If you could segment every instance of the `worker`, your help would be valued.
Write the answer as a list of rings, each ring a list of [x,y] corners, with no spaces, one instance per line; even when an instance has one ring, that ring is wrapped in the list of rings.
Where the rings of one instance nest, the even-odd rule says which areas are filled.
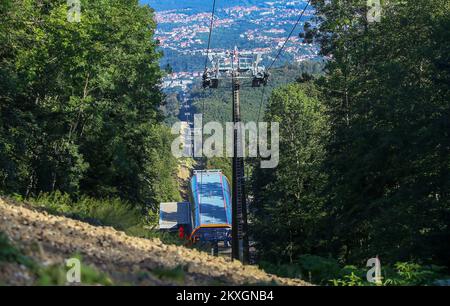
[[[181,224],[179,227],[179,237],[180,239],[184,239],[185,235],[184,228]]]

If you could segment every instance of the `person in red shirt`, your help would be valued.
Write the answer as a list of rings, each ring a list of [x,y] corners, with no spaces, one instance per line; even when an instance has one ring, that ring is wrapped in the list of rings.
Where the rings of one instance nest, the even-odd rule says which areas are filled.
[[[180,225],[179,230],[179,237],[180,239],[184,239],[185,235],[184,228],[182,225]]]

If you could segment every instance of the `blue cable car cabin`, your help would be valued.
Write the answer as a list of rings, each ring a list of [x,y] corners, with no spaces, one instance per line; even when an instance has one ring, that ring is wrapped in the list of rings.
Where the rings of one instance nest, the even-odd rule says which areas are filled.
[[[231,207],[231,200],[230,185],[227,179],[220,170],[207,170],[205,171],[195,171],[191,181],[192,228],[191,239],[196,241],[216,243],[220,241],[228,243],[231,239],[231,226],[232,222]]]

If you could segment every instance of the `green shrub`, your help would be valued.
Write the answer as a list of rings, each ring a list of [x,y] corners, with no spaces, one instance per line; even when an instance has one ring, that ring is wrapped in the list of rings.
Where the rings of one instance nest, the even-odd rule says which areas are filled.
[[[24,255],[23,255],[21,251],[13,245],[12,244],[8,238],[4,233],[0,232],[0,264],[3,263],[16,263],[24,265],[28,267],[32,267],[33,263],[31,259]]]
[[[339,274],[340,270],[339,263],[334,259],[330,258],[326,258],[312,255],[301,255],[298,261],[300,267],[304,274],[304,275],[308,275],[308,280],[309,280],[315,283],[323,284],[325,280],[332,278]]]
[[[184,245],[186,241],[180,240],[176,233],[171,233],[161,232],[156,229],[159,221],[159,213],[150,210],[146,213],[117,198],[109,199],[96,199],[85,196],[80,197],[78,200],[72,200],[68,194],[64,194],[60,192],[44,193],[35,198],[27,199],[31,205],[45,210],[53,214],[58,214],[99,226],[110,226],[118,230],[124,231],[128,235],[136,237],[149,239],[158,238],[166,244]]]
[[[57,191],[52,193],[43,193],[39,194],[36,198],[28,198],[28,202],[37,207],[42,208],[53,214],[65,214],[74,213],[73,202],[70,195]]]
[[[119,199],[98,200],[87,197],[82,197],[79,201],[74,203],[74,212],[85,219],[91,219],[99,221],[101,225],[113,227],[120,230],[125,230],[143,223],[143,217],[140,211],[134,208],[128,203],[124,202]]]
[[[178,266],[172,269],[160,268],[159,268],[152,270],[152,274],[156,276],[160,279],[163,280],[167,280],[174,281],[179,283],[183,283],[185,282],[186,272],[184,267],[182,266]]]
[[[330,280],[333,286],[368,286],[372,285],[370,283],[365,281],[362,277],[357,275],[356,273],[352,271],[349,275],[344,275],[343,278]]]
[[[60,286],[67,285],[67,268],[63,265],[55,264],[50,266],[44,267],[40,267],[36,272],[37,276],[35,284],[39,286],[52,286],[56,285]],[[81,283],[78,285],[97,285],[110,286],[114,284],[110,277],[106,274],[97,270],[96,268],[86,265],[81,265]]]
[[[269,273],[284,277],[295,278],[300,278],[318,284],[326,283],[330,278],[337,277],[340,271],[339,265],[336,260],[312,255],[302,255],[297,261],[291,264],[273,264],[266,262],[261,262],[260,267]]]
[[[44,210],[52,214],[61,215],[98,226],[110,226],[118,230],[124,231],[127,235],[136,237],[149,239],[158,238],[165,244],[182,245],[186,245],[187,241],[179,239],[177,233],[160,232],[157,228],[159,220],[159,213],[151,210],[145,211],[137,208],[128,203],[117,198],[109,199],[96,199],[82,195],[78,200],[74,200],[67,194],[57,191],[52,193],[43,193],[36,197],[27,199],[27,202],[34,207]],[[17,195],[11,197],[20,202],[25,200],[21,196]]]
[[[369,268],[349,265],[341,267],[335,259],[322,257],[311,255],[302,255],[294,264],[276,264],[265,262],[259,264],[262,269],[269,273],[284,277],[299,278],[309,281],[315,284],[337,286],[373,286],[377,285],[366,280],[366,275]],[[382,286],[416,286],[431,285],[435,284],[437,280],[444,279],[450,279],[445,273],[448,268],[431,265],[432,266],[426,266],[408,262],[399,262],[394,265],[382,265]]]
[[[268,273],[276,275],[283,277],[294,278],[303,278],[302,270],[298,264],[272,264],[268,262],[259,262],[259,267],[266,271]]]
[[[406,286],[418,286],[431,285],[437,280],[441,278],[445,278],[445,272],[446,268],[433,265],[429,266],[422,266],[418,264],[414,263],[403,262],[399,262],[394,265],[395,272],[387,273],[387,277],[384,282],[385,285]]]
[[[445,273],[446,267],[430,266],[422,266],[416,263],[404,262],[399,262],[392,266],[386,265],[382,267],[382,278],[381,286],[420,286],[433,285],[439,278],[446,278]],[[371,286],[376,284],[366,282],[366,270],[362,269],[358,269],[355,267],[347,267],[341,270],[341,278],[330,280],[330,283],[335,286]]]
[[[109,199],[96,199],[85,196],[80,197],[78,200],[74,200],[67,194],[58,191],[51,193],[41,193],[38,197],[28,199],[28,202],[33,206],[44,209],[53,214],[60,214],[69,217],[87,222],[94,225],[109,226],[116,228],[114,229],[125,231],[130,228],[144,226],[145,218],[141,211],[134,207],[132,205],[117,198]]]

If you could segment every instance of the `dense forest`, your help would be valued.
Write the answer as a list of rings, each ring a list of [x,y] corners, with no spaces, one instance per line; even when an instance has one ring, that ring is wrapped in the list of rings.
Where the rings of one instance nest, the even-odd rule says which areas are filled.
[[[0,191],[4,194],[15,194],[27,197],[35,197],[43,193],[59,192],[70,195],[74,200],[83,196],[98,198],[117,198],[143,208],[156,208],[159,201],[179,198],[178,187],[174,178],[177,163],[170,153],[171,134],[162,123],[163,117],[159,110],[163,97],[159,87],[162,74],[159,67],[160,55],[153,37],[156,26],[152,10],[139,4],[137,0],[82,1],[82,11],[81,22],[67,22],[67,2],[63,0],[21,1],[5,0],[0,5]]]
[[[315,40],[321,44],[323,55],[330,56],[325,75],[312,82],[300,82],[277,89],[271,95],[265,116],[266,120],[280,121],[280,166],[275,169],[256,169],[253,176],[252,231],[261,260],[280,265],[311,266],[313,260],[305,254],[319,255],[331,276],[334,264],[364,266],[368,259],[378,255],[384,265],[393,265],[399,261],[410,262],[417,271],[419,265],[435,264],[450,267],[450,43],[450,0],[384,1],[381,22],[368,23],[366,1],[317,1],[313,3],[317,10],[317,28],[313,30]]]

